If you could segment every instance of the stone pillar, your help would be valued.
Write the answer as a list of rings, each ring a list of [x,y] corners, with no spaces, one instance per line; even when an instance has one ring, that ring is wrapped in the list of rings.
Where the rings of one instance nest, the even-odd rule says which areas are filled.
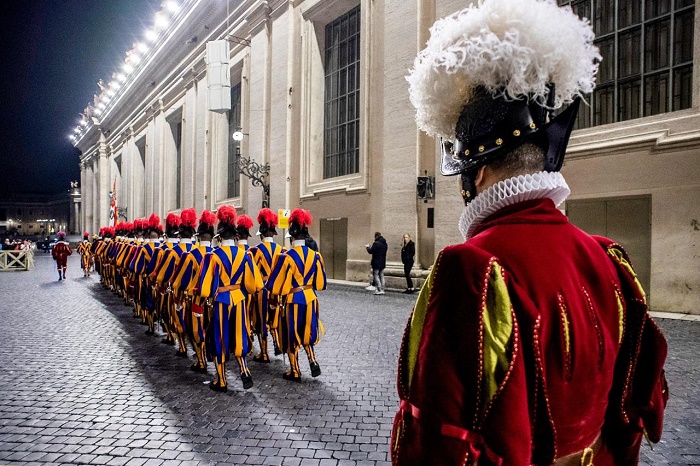
[[[82,194],[87,194],[86,183],[86,167],[84,162],[80,162],[80,188]],[[87,226],[85,215],[86,210],[81,201],[81,205],[80,214],[78,229],[81,235],[86,230]]]
[[[98,164],[99,180],[98,178],[97,214],[98,224],[101,226],[109,226],[109,200],[110,184],[109,180],[108,151],[105,135],[101,133],[98,152]]]

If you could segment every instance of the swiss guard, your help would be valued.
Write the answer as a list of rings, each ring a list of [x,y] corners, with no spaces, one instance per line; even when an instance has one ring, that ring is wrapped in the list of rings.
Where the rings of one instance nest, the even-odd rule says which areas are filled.
[[[234,356],[239,366],[241,380],[245,390],[253,387],[253,380],[246,358],[252,347],[252,343],[246,301],[247,296],[260,290],[263,286],[260,274],[246,250],[236,245],[236,210],[231,206],[222,206],[217,210],[218,226],[217,233],[221,240],[220,246],[206,255],[201,265],[199,285],[200,295],[204,298],[213,298],[212,337],[214,348],[217,379],[210,384],[211,389],[220,392],[227,392],[225,364],[230,354]]]
[[[177,337],[179,347],[175,354],[179,357],[187,357],[186,338],[187,340],[186,308],[182,294],[174,292],[172,285],[175,278],[175,273],[184,254],[192,250],[192,238],[194,234],[197,222],[196,211],[192,208],[182,210],[178,219],[178,230],[170,233],[179,236],[179,240],[169,248],[162,250],[156,278],[157,284],[164,292],[164,311],[169,315],[169,326],[171,330]]]
[[[90,236],[89,232],[84,232],[83,239],[77,247],[76,250],[81,257],[81,268],[84,274],[84,277],[90,277],[90,272],[92,259],[91,248],[91,243],[89,238]]]
[[[212,251],[211,242],[214,235],[214,226],[216,222],[216,215],[205,209],[200,216],[196,232],[198,239],[197,244],[182,256],[172,282],[173,293],[182,297],[186,321],[185,326],[197,357],[197,361],[190,368],[193,372],[207,373],[207,362],[205,345],[206,341],[206,333],[210,319],[211,307],[199,293],[198,283],[200,274],[200,267],[205,255]]]
[[[251,324],[253,333],[257,335],[261,352],[253,357],[254,362],[269,363],[268,344],[268,333],[271,333],[276,354],[280,354],[280,339],[278,331],[279,325],[279,302],[277,297],[271,294],[268,289],[264,288],[254,296],[251,311]],[[255,264],[261,273],[263,281],[266,284],[271,273],[272,267],[279,254],[285,249],[274,241],[274,237],[277,233],[275,228],[278,224],[278,215],[268,208],[264,208],[259,211],[257,218],[261,242],[250,249]]]
[[[668,395],[662,368],[668,350],[663,336],[649,315],[645,296],[623,247],[609,239],[589,235],[570,224],[557,207],[570,193],[560,169],[582,95],[592,92],[600,58],[589,21],[579,19],[569,7],[559,8],[554,0],[485,0],[434,23],[426,48],[420,52],[407,78],[419,128],[442,141],[442,174],[460,176],[465,208],[458,224],[466,243],[445,248],[438,256],[407,325],[400,351],[398,381],[400,405],[392,430],[391,452],[394,465],[533,465],[580,466],[636,465],[643,435],[653,442],[660,440],[664,408]]]
[[[67,258],[72,254],[72,250],[66,240],[66,233],[60,230],[57,235],[58,236],[58,240],[52,251],[52,256],[57,265],[58,275],[58,280],[66,280]]]
[[[142,225],[146,228],[146,237],[139,247],[138,251],[129,265],[129,269],[135,276],[138,281],[137,289],[138,293],[139,306],[149,328],[144,332],[148,335],[155,335],[155,329],[156,305],[153,289],[154,283],[150,276],[155,268],[156,258],[156,251],[160,244],[159,238],[163,233],[163,228],[160,222],[160,217],[155,214],[151,214],[146,225]]]
[[[283,379],[297,382],[301,381],[301,372],[298,360],[299,347],[303,347],[307,354],[312,377],[318,377],[321,373],[321,368],[315,357],[314,347],[320,340],[325,331],[320,319],[318,302],[316,291],[326,289],[326,276],[324,262],[320,253],[315,252],[305,245],[305,240],[308,236],[308,228],[311,224],[312,218],[309,212],[303,209],[297,208],[292,211],[289,220],[289,233],[293,240],[291,249],[279,255],[268,280],[265,286],[270,293],[279,297],[285,302],[284,315],[281,319],[280,340],[280,349],[288,355],[291,369],[283,374]]]

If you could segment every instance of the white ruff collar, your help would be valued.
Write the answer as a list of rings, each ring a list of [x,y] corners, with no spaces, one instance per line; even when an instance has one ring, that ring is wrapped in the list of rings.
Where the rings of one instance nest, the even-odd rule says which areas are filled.
[[[561,172],[546,172],[542,171],[534,174],[521,175],[500,181],[476,196],[465,208],[461,215],[459,223],[459,229],[465,240],[471,237],[475,229],[483,220],[504,207],[528,200],[550,198],[557,207],[569,196],[570,190]]]

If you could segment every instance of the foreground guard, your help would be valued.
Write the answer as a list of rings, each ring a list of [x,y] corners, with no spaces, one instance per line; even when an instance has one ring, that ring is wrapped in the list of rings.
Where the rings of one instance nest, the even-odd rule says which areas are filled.
[[[288,354],[291,369],[283,374],[284,379],[298,382],[302,380],[298,359],[299,348],[303,347],[307,354],[312,377],[321,375],[321,368],[315,357],[314,346],[319,342],[325,331],[320,319],[318,302],[316,291],[326,289],[326,274],[322,256],[305,245],[305,241],[308,236],[308,228],[313,220],[310,213],[303,209],[293,209],[289,219],[289,232],[293,241],[291,249],[279,255],[273,266],[273,270],[265,286],[272,295],[279,296],[285,303],[284,314],[281,318],[281,349]]]
[[[72,254],[72,250],[66,240],[66,233],[60,230],[57,235],[58,236],[58,240],[52,251],[52,258],[56,261],[58,273],[58,280],[66,280],[67,258]]]
[[[434,23],[426,49],[419,54],[408,77],[411,101],[416,108],[419,128],[442,139],[442,173],[460,176],[465,209],[458,225],[467,242],[445,248],[437,258],[408,323],[400,350],[398,388],[401,403],[393,425],[391,451],[394,465],[637,465],[642,435],[657,443],[661,436],[663,413],[668,395],[663,370],[667,349],[665,340],[648,313],[646,298],[623,247],[609,239],[589,235],[575,228],[556,207],[570,194],[560,169],[581,96],[593,90],[599,57],[590,25],[550,0],[486,0]]]

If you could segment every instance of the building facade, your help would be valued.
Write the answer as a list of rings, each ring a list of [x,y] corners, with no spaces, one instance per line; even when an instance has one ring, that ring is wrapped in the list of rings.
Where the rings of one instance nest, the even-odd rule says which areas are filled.
[[[463,206],[456,179],[439,176],[437,142],[417,130],[404,76],[428,37],[428,29],[436,19],[464,7],[462,0],[245,0],[237,1],[185,0],[137,63],[127,63],[133,69],[99,106],[86,108],[86,122],[74,140],[81,154],[82,229],[93,231],[109,223],[110,198],[116,187],[116,203],[133,219],[157,212],[161,217],[188,207],[214,209],[226,203],[254,217],[263,202],[263,190],[240,172],[238,156],[269,167],[269,206],[274,209],[306,208],[315,218],[310,232],[318,241],[331,278],[365,281],[369,275],[369,257],[364,247],[378,230],[387,238],[389,269],[400,270],[401,236],[409,232],[417,244],[416,267],[428,269],[442,247],[462,241],[456,225]],[[574,223],[591,232],[611,236],[628,248],[654,310],[700,313],[700,39],[700,8],[693,0],[616,0],[609,2],[567,1],[577,13],[591,18],[604,59],[597,92],[588,97],[572,139],[563,172],[573,191],[564,208]],[[206,51],[208,42],[225,40],[229,47],[222,88],[220,69]],[[212,95],[223,90],[229,100],[224,107],[211,104]],[[432,183],[423,198],[416,196],[419,177]]]
[[[79,216],[79,210],[71,211],[72,201],[67,193],[53,194],[13,194],[0,200],[0,237],[25,238],[35,240],[42,240],[47,236],[55,235],[59,231],[70,233],[76,219],[74,213],[75,211]]]

